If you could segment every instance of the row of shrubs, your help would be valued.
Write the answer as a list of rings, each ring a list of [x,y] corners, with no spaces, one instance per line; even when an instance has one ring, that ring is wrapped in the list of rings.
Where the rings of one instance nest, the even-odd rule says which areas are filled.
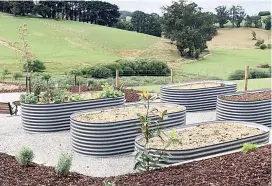
[[[96,67],[86,67],[82,69],[80,69],[82,75],[86,76],[84,77],[103,78],[111,77],[115,76],[116,70],[118,70],[120,76],[165,76],[170,75],[170,69],[166,63],[164,62],[153,59],[137,59],[133,60],[118,60],[112,63],[108,64],[101,65]]]
[[[249,72],[248,77],[248,79],[252,79],[267,78],[271,78],[271,73],[267,71],[264,71],[255,69],[251,69]],[[228,78],[230,80],[241,80],[245,78],[245,70],[236,70],[236,71],[230,74]]]

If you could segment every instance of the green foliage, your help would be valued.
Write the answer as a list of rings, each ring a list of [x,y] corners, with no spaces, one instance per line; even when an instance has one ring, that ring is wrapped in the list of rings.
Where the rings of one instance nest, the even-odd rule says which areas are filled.
[[[16,154],[16,156],[15,157],[18,163],[22,166],[29,166],[32,162],[34,158],[34,154],[32,150],[30,148],[24,147]]]
[[[245,21],[244,26],[247,27],[252,27],[253,21],[251,16],[247,15],[245,19]]]
[[[200,56],[200,49],[197,49],[195,52],[195,59],[198,59]]]
[[[54,89],[53,94],[53,103],[60,103],[64,102],[69,101],[68,97],[68,93],[67,89],[63,89],[57,88],[58,89]]]
[[[259,70],[255,69],[251,69],[249,73],[250,74],[250,78],[248,79],[255,79],[266,78],[270,78],[271,76],[270,72]]]
[[[261,28],[262,26],[261,17],[259,16],[251,16],[251,18],[255,28]]]
[[[270,49],[271,49],[271,44],[269,44],[271,43],[267,44],[267,48]]]
[[[111,86],[107,83],[104,84],[106,85],[102,85],[103,90],[102,91],[100,94],[100,98],[115,98],[120,97],[124,94],[119,90],[117,90],[112,86]]]
[[[21,94],[20,99],[20,100],[22,103],[33,104],[37,104],[38,102],[38,97],[32,93],[29,93],[25,94]]]
[[[263,43],[263,44],[260,45],[260,49],[264,50],[267,49],[267,45]]]
[[[105,186],[115,186],[115,184],[110,181],[103,181],[104,185]]]
[[[258,16],[266,16],[271,15],[271,12],[269,11],[260,11],[258,14]]]
[[[161,128],[158,124],[167,118],[167,110],[164,111],[158,115],[158,110],[155,108],[151,108],[150,103],[151,101],[155,100],[156,97],[152,96],[149,95],[147,91],[143,90],[142,92],[141,99],[146,102],[145,106],[146,110],[146,114],[143,115],[138,113],[137,116],[139,117],[140,123],[140,130],[142,134],[144,137],[144,149],[136,153],[135,158],[136,162],[134,166],[134,169],[142,169],[148,171],[159,167],[161,163],[166,163],[168,159],[167,160],[168,155],[164,150],[160,150],[151,152],[149,148],[149,140],[155,137],[159,137],[163,139],[161,135],[164,133],[160,130]],[[151,119],[151,116],[155,117],[157,119]]]
[[[45,82],[44,82],[42,74],[38,73],[34,73],[31,78],[31,83],[32,91],[33,91],[35,96],[38,96],[43,88],[45,88]]]
[[[233,28],[235,24],[237,26],[235,27],[240,27],[240,25],[244,19],[246,15],[245,10],[241,7],[243,6],[235,6],[233,5],[230,9],[230,20],[232,24]]]
[[[49,83],[48,83],[51,78],[51,75],[49,74],[43,74],[42,76],[42,80],[45,80],[47,83],[47,87]]]
[[[119,29],[131,31],[132,29],[132,25],[130,21],[118,21],[115,26],[117,26],[115,27]]]
[[[103,78],[112,77],[113,75],[112,71],[110,69],[103,66],[99,66],[99,67],[94,68],[94,70],[93,70],[91,75],[93,76],[91,77],[98,78]]]
[[[195,57],[195,52],[198,48],[202,53],[207,47],[206,42],[211,40],[213,36],[217,33],[216,27],[214,25],[215,20],[215,16],[211,13],[207,12],[202,12],[200,8],[194,3],[189,3],[185,1],[178,1],[169,6],[164,8],[163,26],[166,37],[171,39],[172,41],[176,41],[177,48],[182,56],[193,58]]]
[[[252,69],[249,71],[248,78],[248,79],[252,79],[267,78],[271,77],[271,74],[269,72],[257,70],[258,69]],[[243,80],[245,76],[245,71],[243,70],[237,70],[235,71],[229,75],[228,79],[231,80]]]
[[[6,76],[10,74],[9,70],[5,67],[4,68],[2,72],[2,79],[5,80]]]
[[[223,28],[224,28],[224,25],[228,22],[229,16],[229,9],[228,11],[226,6],[219,6],[215,8],[216,12],[217,12],[216,17],[217,22],[218,22],[220,27]]]
[[[26,61],[28,62],[24,64],[24,71],[27,72],[27,64],[28,66],[29,72],[43,72],[46,68],[43,62],[39,60],[35,60],[33,61]]]
[[[257,144],[248,143],[244,143],[242,148],[241,151],[245,153],[251,151],[257,150],[258,149]]]
[[[23,77],[23,74],[19,72],[16,72],[12,74],[14,80],[16,80]]]
[[[264,44],[264,40],[263,39],[261,40],[257,40],[257,41],[254,46],[259,47],[263,44]]]
[[[270,68],[271,67],[268,63],[266,64],[261,64],[257,67],[260,68]]]
[[[265,29],[267,30],[271,30],[271,16],[270,15],[266,17],[263,21],[265,25]]]
[[[70,168],[72,164],[72,158],[73,158],[71,154],[63,153],[61,154],[56,167],[55,166],[55,170],[57,174],[63,176],[67,176],[69,172]]]

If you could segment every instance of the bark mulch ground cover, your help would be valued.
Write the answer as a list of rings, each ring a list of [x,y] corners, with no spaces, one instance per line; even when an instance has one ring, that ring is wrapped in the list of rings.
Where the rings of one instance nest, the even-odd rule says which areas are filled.
[[[271,145],[259,148],[258,150],[245,153],[240,152],[195,162],[185,164],[161,169],[149,172],[138,173],[106,178],[98,178],[86,176],[76,173],[71,172],[67,177],[60,177],[55,174],[53,167],[48,167],[41,165],[34,164],[30,167],[22,168],[18,165],[14,157],[6,154],[0,153],[0,185],[11,186],[27,185],[32,186],[44,185],[49,186],[67,185],[80,186],[103,186],[103,180],[107,180],[115,183],[115,186],[156,186],[160,185],[165,186],[233,186],[266,186],[271,185]]]
[[[5,93],[20,92],[24,92],[25,90],[25,85],[20,85],[15,83],[1,82],[0,83],[0,93]]]
[[[269,91],[257,92],[251,93],[247,93],[238,95],[228,96],[223,96],[222,99],[230,101],[253,101],[266,100],[271,99],[271,93],[272,93],[269,89]]]

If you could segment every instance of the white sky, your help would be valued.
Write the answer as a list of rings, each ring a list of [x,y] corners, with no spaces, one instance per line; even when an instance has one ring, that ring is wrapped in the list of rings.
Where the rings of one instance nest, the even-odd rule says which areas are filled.
[[[270,0],[191,0],[189,1],[193,1],[196,3],[206,11],[210,11],[214,12],[215,7],[222,5],[225,5],[229,7],[232,5],[241,5],[245,10],[247,14],[251,15],[256,14],[260,11],[270,10],[271,12],[271,4]],[[115,4],[119,6],[120,10],[125,10],[132,11],[139,10],[143,11],[147,13],[151,13],[153,12],[161,14],[161,7],[166,5],[170,5],[172,1],[173,0],[103,0],[114,4]]]

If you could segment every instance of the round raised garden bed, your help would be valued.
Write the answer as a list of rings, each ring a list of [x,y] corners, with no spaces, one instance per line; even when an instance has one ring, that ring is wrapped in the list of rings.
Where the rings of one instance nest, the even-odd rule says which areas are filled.
[[[116,98],[109,98],[97,99],[77,101],[72,102],[68,102],[53,104],[31,104],[21,103],[22,113],[22,119],[23,129],[28,132],[52,132],[64,130],[70,130],[70,115],[75,112],[84,110],[89,109],[94,109],[103,107],[116,106],[124,104],[125,100],[124,96]]]
[[[269,128],[265,127],[265,126],[253,123],[237,121],[214,121],[210,122],[207,122],[189,125],[188,125],[176,130],[176,134],[178,134],[181,140],[180,144],[175,143],[167,148],[165,152],[169,153],[168,163],[171,164],[194,159],[200,158],[241,148],[244,143],[257,143],[255,144],[267,143],[269,140]],[[164,149],[163,144],[160,139],[156,138],[152,138],[149,145],[151,152]],[[144,141],[143,136],[141,135],[135,139],[135,147],[136,151],[140,151],[144,149],[143,147]]]
[[[223,96],[219,96],[217,100],[216,116],[218,120],[235,120],[253,122],[271,127],[271,90],[260,90],[256,91],[239,92],[235,94],[228,94]]]
[[[137,113],[145,113],[144,104],[130,104],[112,108],[108,108],[105,110],[99,109],[73,114],[71,117],[71,123],[72,145],[74,151],[80,154],[87,155],[104,157],[114,155],[133,152],[134,150],[134,141],[136,136],[140,134],[140,124]],[[159,109],[159,111],[166,110],[168,111],[168,118],[160,123],[158,125],[167,128],[177,127],[184,125],[186,121],[185,117],[186,113],[185,107],[178,105],[158,103],[152,103],[152,107]]]
[[[236,83],[225,81],[200,81],[198,82],[194,82],[178,84],[174,84],[162,86],[160,90],[160,98],[162,102],[168,102],[177,104],[185,106],[187,111],[190,112],[208,110],[212,110],[216,108],[216,100],[218,95],[230,93],[235,93],[237,89]]]

